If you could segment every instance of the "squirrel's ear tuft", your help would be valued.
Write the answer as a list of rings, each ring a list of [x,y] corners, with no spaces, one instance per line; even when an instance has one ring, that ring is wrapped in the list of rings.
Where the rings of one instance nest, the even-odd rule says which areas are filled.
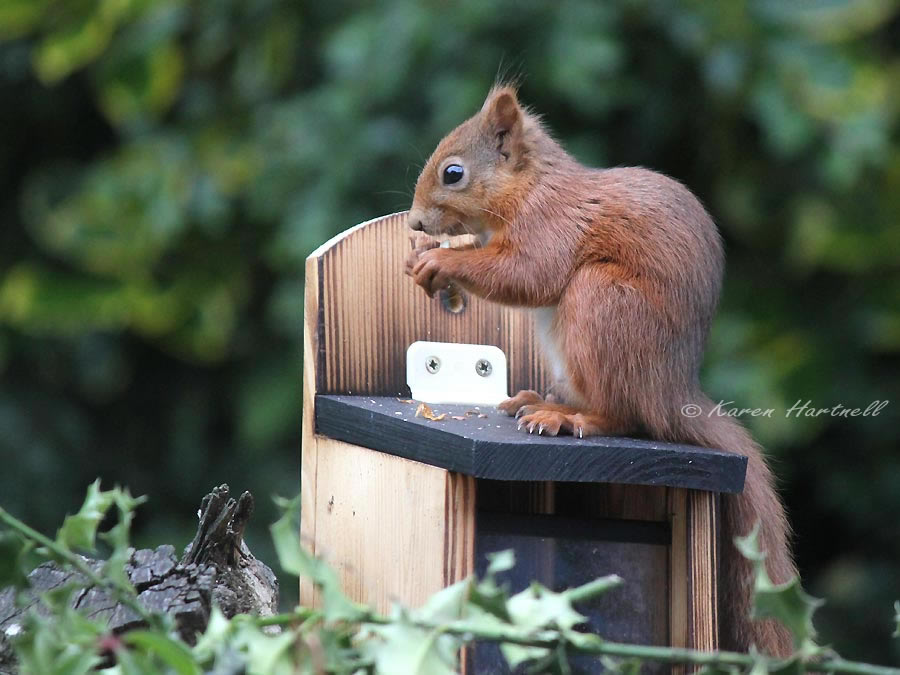
[[[486,130],[496,141],[498,151],[507,161],[517,150],[522,138],[523,114],[518,102],[515,89],[507,85],[493,88],[487,98],[482,109],[482,114]]]
[[[513,130],[514,126],[521,121],[521,112],[518,102],[515,89],[507,86],[500,86],[491,90],[481,111],[490,125],[497,133],[507,133]]]

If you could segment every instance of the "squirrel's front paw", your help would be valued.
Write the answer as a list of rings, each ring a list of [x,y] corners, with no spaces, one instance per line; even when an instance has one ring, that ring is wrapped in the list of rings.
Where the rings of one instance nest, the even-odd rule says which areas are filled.
[[[449,249],[434,248],[421,253],[417,263],[413,266],[411,274],[417,284],[421,286],[431,298],[438,291],[445,288],[450,284],[451,278],[448,268],[448,259],[454,252]]]
[[[405,265],[405,270],[407,275],[412,276],[414,268],[419,261],[421,257],[426,251],[431,250],[440,246],[440,242],[433,237],[419,232],[409,237],[412,249],[407,257]]]

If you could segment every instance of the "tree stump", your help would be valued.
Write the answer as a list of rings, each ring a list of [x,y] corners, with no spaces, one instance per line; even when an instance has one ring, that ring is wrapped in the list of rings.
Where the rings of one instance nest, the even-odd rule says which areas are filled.
[[[253,496],[246,491],[236,500],[229,496],[229,487],[223,484],[204,497],[200,507],[197,533],[178,561],[172,545],[163,545],[153,549],[132,550],[125,569],[142,605],[151,611],[169,614],[174,618],[181,638],[190,644],[205,630],[213,603],[228,617],[243,613],[265,616],[276,614],[278,606],[278,582],[271,569],[253,556],[243,540],[244,529],[253,511]],[[25,603],[15,604],[15,591],[11,588],[0,591],[0,675],[16,672],[13,653],[8,640],[21,630],[21,621],[30,609],[46,615],[48,610],[38,601],[41,593],[68,585],[74,588],[71,605],[91,618],[106,622],[110,632],[119,634],[145,625],[131,609],[113,601],[105,590],[93,586],[79,573],[64,569],[54,563],[43,563],[29,574],[30,589],[24,593]],[[84,558],[92,568],[99,571],[105,561]]]

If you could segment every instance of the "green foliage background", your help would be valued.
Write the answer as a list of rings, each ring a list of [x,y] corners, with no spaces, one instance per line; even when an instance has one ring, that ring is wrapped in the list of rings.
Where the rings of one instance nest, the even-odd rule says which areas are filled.
[[[255,492],[262,508],[249,544],[260,554],[270,545],[264,526],[275,517],[266,494],[294,494],[298,488],[303,259],[320,242],[358,221],[407,207],[419,166],[443,134],[476,110],[499,69],[522,75],[521,97],[542,114],[564,144],[584,162],[599,166],[640,164],[663,171],[687,183],[709,207],[725,235],[729,257],[725,294],[709,350],[704,381],[711,395],[743,407],[776,408],[773,418],[744,418],[773,456],[794,524],[801,568],[809,590],[830,600],[817,616],[823,638],[857,659],[898,662],[900,647],[888,638],[893,599],[900,596],[900,269],[900,8],[890,0],[734,0],[724,3],[651,1],[589,2],[292,2],[280,0],[0,0],[0,503],[48,532],[79,502],[85,486],[97,475],[152,497],[136,523],[138,543],[188,542],[199,497],[220,481]],[[892,401],[877,417],[795,419],[783,414],[798,399],[823,407]]]

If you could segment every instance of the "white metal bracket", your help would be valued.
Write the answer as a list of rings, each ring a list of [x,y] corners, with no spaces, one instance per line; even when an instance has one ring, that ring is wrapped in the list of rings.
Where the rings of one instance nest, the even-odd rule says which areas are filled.
[[[430,403],[458,403],[488,405],[496,405],[507,398],[507,359],[502,350],[497,346],[418,341],[410,345],[407,351],[407,383],[414,399]]]

